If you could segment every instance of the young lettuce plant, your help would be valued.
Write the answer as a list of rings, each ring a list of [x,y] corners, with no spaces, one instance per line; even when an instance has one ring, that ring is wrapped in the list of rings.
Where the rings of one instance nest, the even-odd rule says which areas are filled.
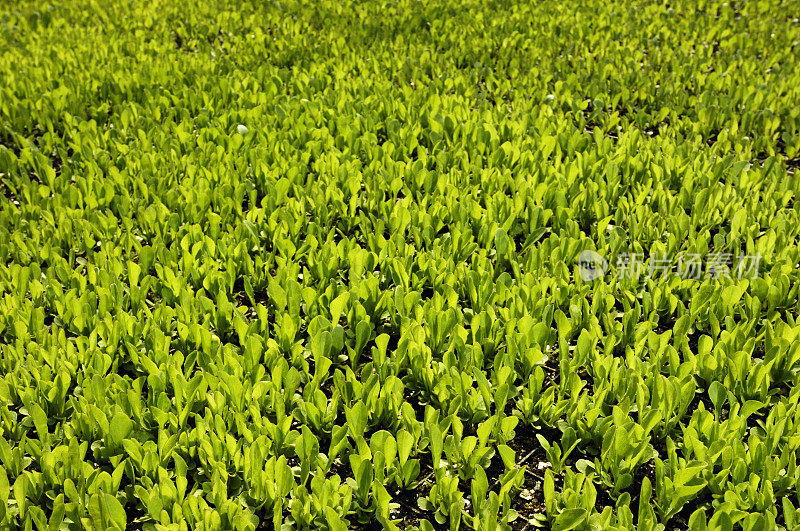
[[[563,428],[560,444],[556,442],[549,443],[546,438],[540,434],[537,434],[537,438],[542,447],[545,451],[554,473],[558,474],[562,471],[567,460],[570,454],[578,445],[581,441],[577,437],[574,429],[568,426]]]

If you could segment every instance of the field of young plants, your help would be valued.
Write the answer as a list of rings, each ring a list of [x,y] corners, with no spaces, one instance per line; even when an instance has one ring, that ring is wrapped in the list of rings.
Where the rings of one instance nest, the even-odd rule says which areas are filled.
[[[437,0],[202,2],[155,0],[0,1],[0,528],[29,530],[494,529],[799,529],[800,203],[800,10],[796,1],[533,2]]]

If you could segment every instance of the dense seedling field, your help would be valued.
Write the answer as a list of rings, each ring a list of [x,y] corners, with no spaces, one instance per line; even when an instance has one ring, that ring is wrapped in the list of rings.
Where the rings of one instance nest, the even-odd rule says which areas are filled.
[[[74,1],[1,3],[0,32],[0,527],[14,529],[483,529],[797,529],[800,432],[797,169],[800,146],[800,16],[796,2],[760,1],[583,2],[487,3],[470,1],[270,2]],[[736,257],[759,258],[746,271]],[[587,277],[585,255],[600,268]],[[686,256],[701,269],[687,275]]]

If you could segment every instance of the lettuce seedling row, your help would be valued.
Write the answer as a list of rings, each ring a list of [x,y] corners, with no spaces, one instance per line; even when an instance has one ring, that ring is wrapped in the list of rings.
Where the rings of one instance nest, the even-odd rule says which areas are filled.
[[[41,530],[470,529],[795,529],[800,526],[799,283],[800,25],[791,5],[776,0],[730,1],[534,3],[388,0],[255,3],[69,0],[2,4],[0,15],[0,528]]]

